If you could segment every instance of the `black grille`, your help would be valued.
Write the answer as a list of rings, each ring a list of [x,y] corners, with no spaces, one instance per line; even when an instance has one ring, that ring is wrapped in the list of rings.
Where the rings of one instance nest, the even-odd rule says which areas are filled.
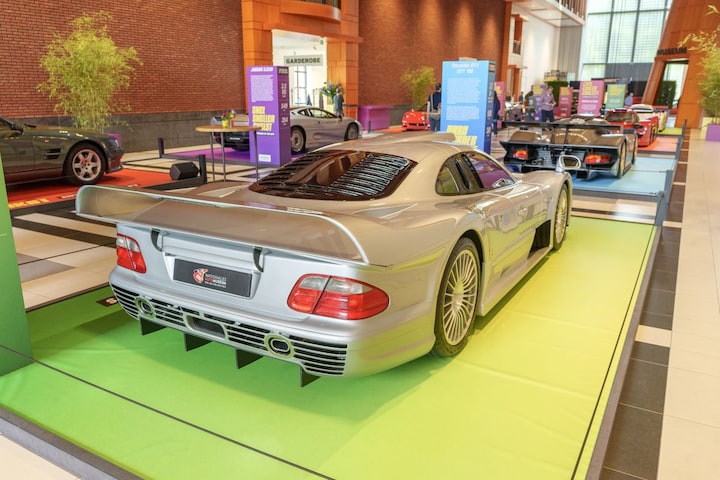
[[[185,324],[184,317],[189,316],[194,323],[204,325],[203,331],[212,332],[217,341],[240,350],[271,356],[264,343],[267,335],[279,332],[272,332],[268,329],[254,325],[234,321],[229,319],[174,305],[160,300],[143,297],[142,301],[152,305],[155,315],[151,321],[192,334],[196,333]],[[302,366],[306,372],[317,375],[339,376],[343,374],[347,358],[347,345],[322,342],[298,336],[287,336],[295,354],[287,361],[294,361]],[[115,296],[122,307],[129,315],[137,319],[140,313],[136,303],[138,294],[111,284]]]
[[[339,200],[367,200],[385,197],[391,194],[414,166],[415,162],[403,157],[376,153],[341,150],[329,150],[310,153],[272,172],[251,186],[251,190],[270,195],[314,199]]]

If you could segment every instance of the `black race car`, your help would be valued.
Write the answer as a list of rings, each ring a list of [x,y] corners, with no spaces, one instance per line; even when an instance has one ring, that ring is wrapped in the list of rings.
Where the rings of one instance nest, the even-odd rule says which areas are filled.
[[[635,163],[638,141],[635,129],[625,129],[598,118],[580,115],[575,115],[554,123],[508,122],[507,125],[520,127],[507,139],[500,142],[506,151],[504,162],[507,166],[521,172],[526,172],[538,169],[555,169],[559,159],[566,156],[576,157],[580,163],[580,167],[577,171],[578,178],[587,178],[596,173],[604,173],[611,174],[619,178]]]

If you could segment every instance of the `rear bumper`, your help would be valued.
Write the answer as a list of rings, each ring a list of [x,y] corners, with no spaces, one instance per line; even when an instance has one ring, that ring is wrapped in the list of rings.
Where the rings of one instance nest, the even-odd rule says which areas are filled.
[[[431,311],[424,316],[400,323],[385,330],[375,328],[370,334],[359,336],[356,331],[349,330],[347,334],[340,335],[336,332],[309,331],[291,323],[220,309],[211,305],[192,303],[159,290],[139,293],[135,286],[126,284],[113,273],[110,284],[118,301],[127,314],[139,320],[178,330],[187,335],[212,341],[227,345],[237,350],[296,364],[309,374],[316,376],[362,376],[382,371],[407,362],[428,353],[434,344]]]

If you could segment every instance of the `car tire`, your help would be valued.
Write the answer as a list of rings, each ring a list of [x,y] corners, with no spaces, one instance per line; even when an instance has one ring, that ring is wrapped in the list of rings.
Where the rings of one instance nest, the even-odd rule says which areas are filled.
[[[620,178],[624,175],[626,167],[627,146],[625,142],[621,146],[621,147],[618,153],[618,167],[615,177]]]
[[[357,125],[355,124],[350,124],[347,129],[346,132],[345,139],[346,141],[351,140],[355,140],[359,138],[359,130]]]
[[[564,184],[559,193],[554,218],[552,236],[553,234],[553,250],[557,250],[561,248],[565,238],[569,217],[569,194],[567,184]]]
[[[295,154],[299,154],[305,151],[306,146],[306,142],[305,135],[303,131],[300,127],[292,127],[290,134],[291,153]]]
[[[70,151],[65,162],[64,175],[69,178],[72,183],[79,185],[87,185],[96,184],[103,175],[105,162],[103,153],[98,147],[90,144],[80,144],[73,147]]]
[[[473,241],[467,238],[462,238],[455,246],[445,267],[437,299],[434,330],[435,336],[435,343],[432,350],[433,355],[442,357],[453,356],[460,352],[465,346],[474,323],[479,296],[480,263],[477,249]]]

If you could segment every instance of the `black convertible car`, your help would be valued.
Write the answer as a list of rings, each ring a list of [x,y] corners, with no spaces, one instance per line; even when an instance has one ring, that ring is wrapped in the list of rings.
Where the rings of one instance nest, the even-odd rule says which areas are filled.
[[[122,169],[121,159],[124,153],[117,139],[112,136],[73,128],[31,125],[0,118],[0,153],[6,184],[11,184],[58,177],[66,178],[75,184],[84,185],[97,183],[104,174]]]

